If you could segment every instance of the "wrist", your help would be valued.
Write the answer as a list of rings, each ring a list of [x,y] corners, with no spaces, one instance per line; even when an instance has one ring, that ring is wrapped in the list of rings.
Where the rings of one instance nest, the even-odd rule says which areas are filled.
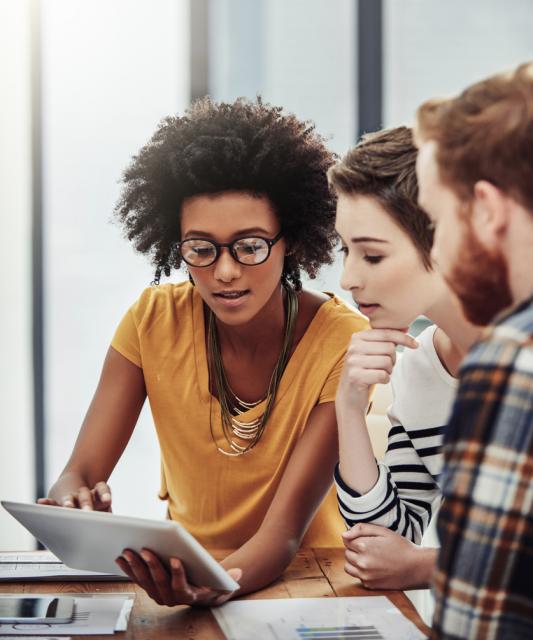
[[[426,588],[430,586],[433,576],[437,557],[438,549],[415,545],[414,550],[412,567],[413,587],[422,587]]]
[[[363,425],[366,429],[366,417],[367,405],[363,405],[359,403],[347,401],[339,401],[337,400],[335,405],[337,421],[340,427],[344,422],[347,427],[353,429],[355,425]]]
[[[336,405],[339,405],[351,411],[359,411],[365,414],[369,403],[369,387],[362,387],[355,389],[353,386],[341,381],[338,388],[336,396]]]

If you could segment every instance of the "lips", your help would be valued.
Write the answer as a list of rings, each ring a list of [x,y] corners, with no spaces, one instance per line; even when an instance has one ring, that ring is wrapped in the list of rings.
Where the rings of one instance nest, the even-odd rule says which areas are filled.
[[[230,308],[237,307],[241,306],[245,302],[248,295],[250,294],[250,290],[226,290],[214,293],[213,296],[219,304],[226,308]]]
[[[236,299],[240,298],[248,293],[248,290],[229,290],[227,291],[223,291],[215,293],[212,295],[225,299]]]
[[[380,306],[379,304],[371,303],[365,303],[355,301],[358,306],[360,311],[367,316],[377,310]]]

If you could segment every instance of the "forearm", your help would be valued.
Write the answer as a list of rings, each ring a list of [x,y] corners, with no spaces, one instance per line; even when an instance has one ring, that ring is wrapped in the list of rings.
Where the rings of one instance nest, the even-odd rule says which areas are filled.
[[[411,490],[411,496],[401,495],[402,490],[397,487],[390,471],[385,464],[380,462],[377,482],[373,488],[364,495],[360,495],[347,484],[339,471],[335,469],[335,480],[340,512],[345,521],[346,525],[350,528],[357,524],[366,523],[379,526],[401,534],[405,538],[419,545],[426,529],[440,493],[437,485],[430,490],[426,489],[415,492]]]
[[[241,588],[234,594],[237,596],[252,592],[265,587],[279,577],[291,562],[299,547],[300,539],[290,538],[284,535],[282,531],[274,531],[268,532],[260,529],[255,535],[242,546],[223,560],[221,564],[227,569],[234,568],[242,568],[243,574],[240,582]]]
[[[338,458],[335,412],[332,401],[315,406],[310,416],[305,430],[294,450],[276,492],[257,532],[243,545],[221,562],[225,568],[242,568],[243,574],[240,580],[242,587],[236,594],[247,593],[264,587],[280,576],[293,559],[310,524],[332,484],[332,470]]]
[[[343,403],[336,403],[336,410],[339,439],[339,467],[341,475],[345,483],[354,490],[361,494],[365,494],[376,484],[379,474],[372,447],[366,423],[365,417],[362,413]]]

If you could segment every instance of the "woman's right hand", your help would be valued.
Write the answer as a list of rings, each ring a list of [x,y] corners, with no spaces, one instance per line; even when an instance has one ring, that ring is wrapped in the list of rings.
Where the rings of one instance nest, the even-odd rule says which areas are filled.
[[[180,559],[172,556],[169,561],[169,567],[165,567],[157,555],[148,549],[142,549],[139,554],[130,549],[125,549],[116,560],[117,564],[130,579],[144,589],[150,597],[160,605],[173,606],[185,604],[208,607],[219,606],[234,596],[237,591],[223,591],[204,586],[202,587],[195,586],[189,582],[183,565]],[[228,569],[229,575],[238,582],[242,576],[242,571],[238,568]]]
[[[399,344],[409,348],[416,348],[418,344],[416,340],[401,330],[391,329],[370,329],[353,334],[346,353],[343,369],[337,392],[336,401],[337,409],[348,408],[350,412],[356,411],[362,416],[366,415],[369,402],[370,386],[377,384],[388,384],[396,359],[396,348]]]
[[[76,508],[86,510],[104,511],[111,512],[111,505],[112,499],[110,486],[105,482],[102,481],[95,484],[92,489],[86,486],[81,486],[75,491],[68,493],[57,499],[48,497],[38,499],[37,503],[46,505],[59,506],[69,508]]]

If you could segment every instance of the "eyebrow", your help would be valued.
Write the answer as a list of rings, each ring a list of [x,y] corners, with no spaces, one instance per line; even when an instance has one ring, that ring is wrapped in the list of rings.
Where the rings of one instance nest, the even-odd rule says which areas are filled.
[[[364,236],[360,237],[354,237],[350,239],[350,242],[355,243],[371,242],[382,243],[389,243],[389,241],[382,239],[375,238]]]
[[[267,237],[273,234],[273,232],[260,227],[254,227],[240,230],[231,235],[234,237],[238,236],[241,237],[252,235],[258,233],[262,235],[266,235]],[[215,236],[209,232],[198,230],[193,229],[186,232],[183,237],[205,237],[212,238]]]

